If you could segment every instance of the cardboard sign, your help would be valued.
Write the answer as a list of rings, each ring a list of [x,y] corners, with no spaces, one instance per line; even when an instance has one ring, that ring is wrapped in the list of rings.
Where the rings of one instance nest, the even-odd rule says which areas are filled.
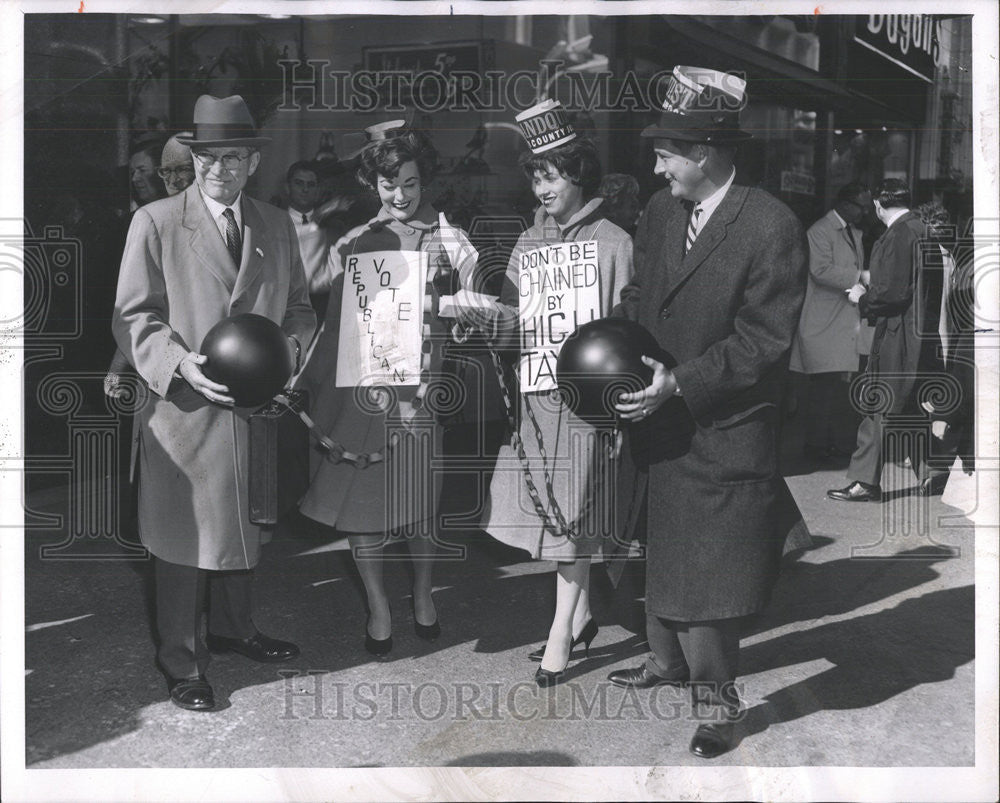
[[[402,386],[419,384],[423,330],[423,303],[428,265],[427,253],[418,251],[381,251],[350,255],[345,261],[345,276],[341,312],[336,383],[338,387],[383,385]]]
[[[578,326],[601,317],[600,303],[601,295],[597,241],[581,241],[551,245],[525,252],[520,255],[518,267],[519,321],[521,352],[519,370],[521,392],[548,391],[555,389],[556,360],[563,343]]]

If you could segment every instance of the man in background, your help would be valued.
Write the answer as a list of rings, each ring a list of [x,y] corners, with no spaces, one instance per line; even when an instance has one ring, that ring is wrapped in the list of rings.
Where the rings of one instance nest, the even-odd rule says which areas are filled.
[[[850,455],[857,420],[851,423],[849,383],[859,369],[859,355],[869,351],[857,305],[848,300],[848,291],[857,283],[868,284],[860,222],[873,204],[868,186],[852,182],[841,188],[832,209],[810,227],[807,233],[809,248],[809,274],[805,300],[791,354],[789,370],[808,375],[808,388],[805,407],[805,455],[822,460],[832,457]]]
[[[922,328],[923,310],[930,307],[914,294],[923,255],[921,244],[926,242],[926,225],[910,209],[910,192],[906,183],[898,179],[886,179],[877,189],[874,199],[875,211],[887,229],[873,247],[870,264],[870,286],[858,282],[848,292],[848,298],[859,305],[860,313],[876,326],[866,374],[866,386],[860,401],[869,408],[858,429],[857,442],[847,473],[848,484],[845,488],[828,490],[827,497],[836,501],[855,502],[882,501],[881,476],[885,460],[901,461],[908,457],[919,482],[918,493],[925,495],[932,491],[932,473],[927,463],[927,440],[919,434],[894,440],[895,452],[887,456],[887,426],[893,418],[913,413],[920,370],[927,367],[921,359],[922,354],[939,353],[940,341],[936,334],[936,326]]]
[[[329,247],[328,234],[317,218],[317,202],[319,191],[318,175],[312,162],[300,161],[290,165],[286,174],[286,188],[288,195],[288,213],[292,221],[297,236],[311,304],[319,320],[324,319],[333,278],[327,268],[327,254]]]

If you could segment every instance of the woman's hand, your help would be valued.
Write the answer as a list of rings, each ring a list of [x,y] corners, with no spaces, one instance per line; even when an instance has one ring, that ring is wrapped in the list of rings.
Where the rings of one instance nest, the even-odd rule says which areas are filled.
[[[654,412],[674,394],[677,388],[677,384],[672,372],[666,369],[664,365],[656,360],[647,356],[642,356],[643,363],[653,369],[653,377],[650,385],[643,390],[631,393],[624,393],[620,396],[615,408],[622,418],[628,421],[634,421],[643,420]]]

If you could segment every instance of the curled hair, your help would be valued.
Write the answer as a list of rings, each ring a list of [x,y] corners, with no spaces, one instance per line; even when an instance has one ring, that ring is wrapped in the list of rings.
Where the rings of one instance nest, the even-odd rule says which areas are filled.
[[[925,224],[934,228],[948,225],[950,221],[948,211],[938,202],[934,201],[930,201],[920,205],[915,211]]]
[[[394,137],[370,143],[361,153],[359,166],[356,173],[358,181],[367,189],[374,189],[379,177],[396,178],[402,166],[408,162],[413,161],[417,163],[421,183],[426,186],[434,177],[438,168],[438,154],[428,137],[420,131],[409,130]]]
[[[877,189],[874,198],[884,208],[909,208],[911,204],[911,195],[907,183],[900,179],[884,179]]]
[[[529,180],[534,177],[535,172],[546,172],[548,165],[574,184],[582,187],[584,198],[589,200],[597,194],[601,179],[601,166],[596,147],[592,141],[578,136],[576,139],[540,154],[536,154],[529,151],[523,154],[518,161]]]

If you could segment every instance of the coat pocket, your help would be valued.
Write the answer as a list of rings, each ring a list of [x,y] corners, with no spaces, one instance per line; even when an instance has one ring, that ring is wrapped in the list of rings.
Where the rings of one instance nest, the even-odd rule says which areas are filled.
[[[699,427],[698,438],[701,442],[700,451],[707,462],[710,476],[714,482],[727,485],[761,482],[772,479],[777,471],[776,421],[777,411],[772,403],[764,403],[718,421],[707,427]]]

